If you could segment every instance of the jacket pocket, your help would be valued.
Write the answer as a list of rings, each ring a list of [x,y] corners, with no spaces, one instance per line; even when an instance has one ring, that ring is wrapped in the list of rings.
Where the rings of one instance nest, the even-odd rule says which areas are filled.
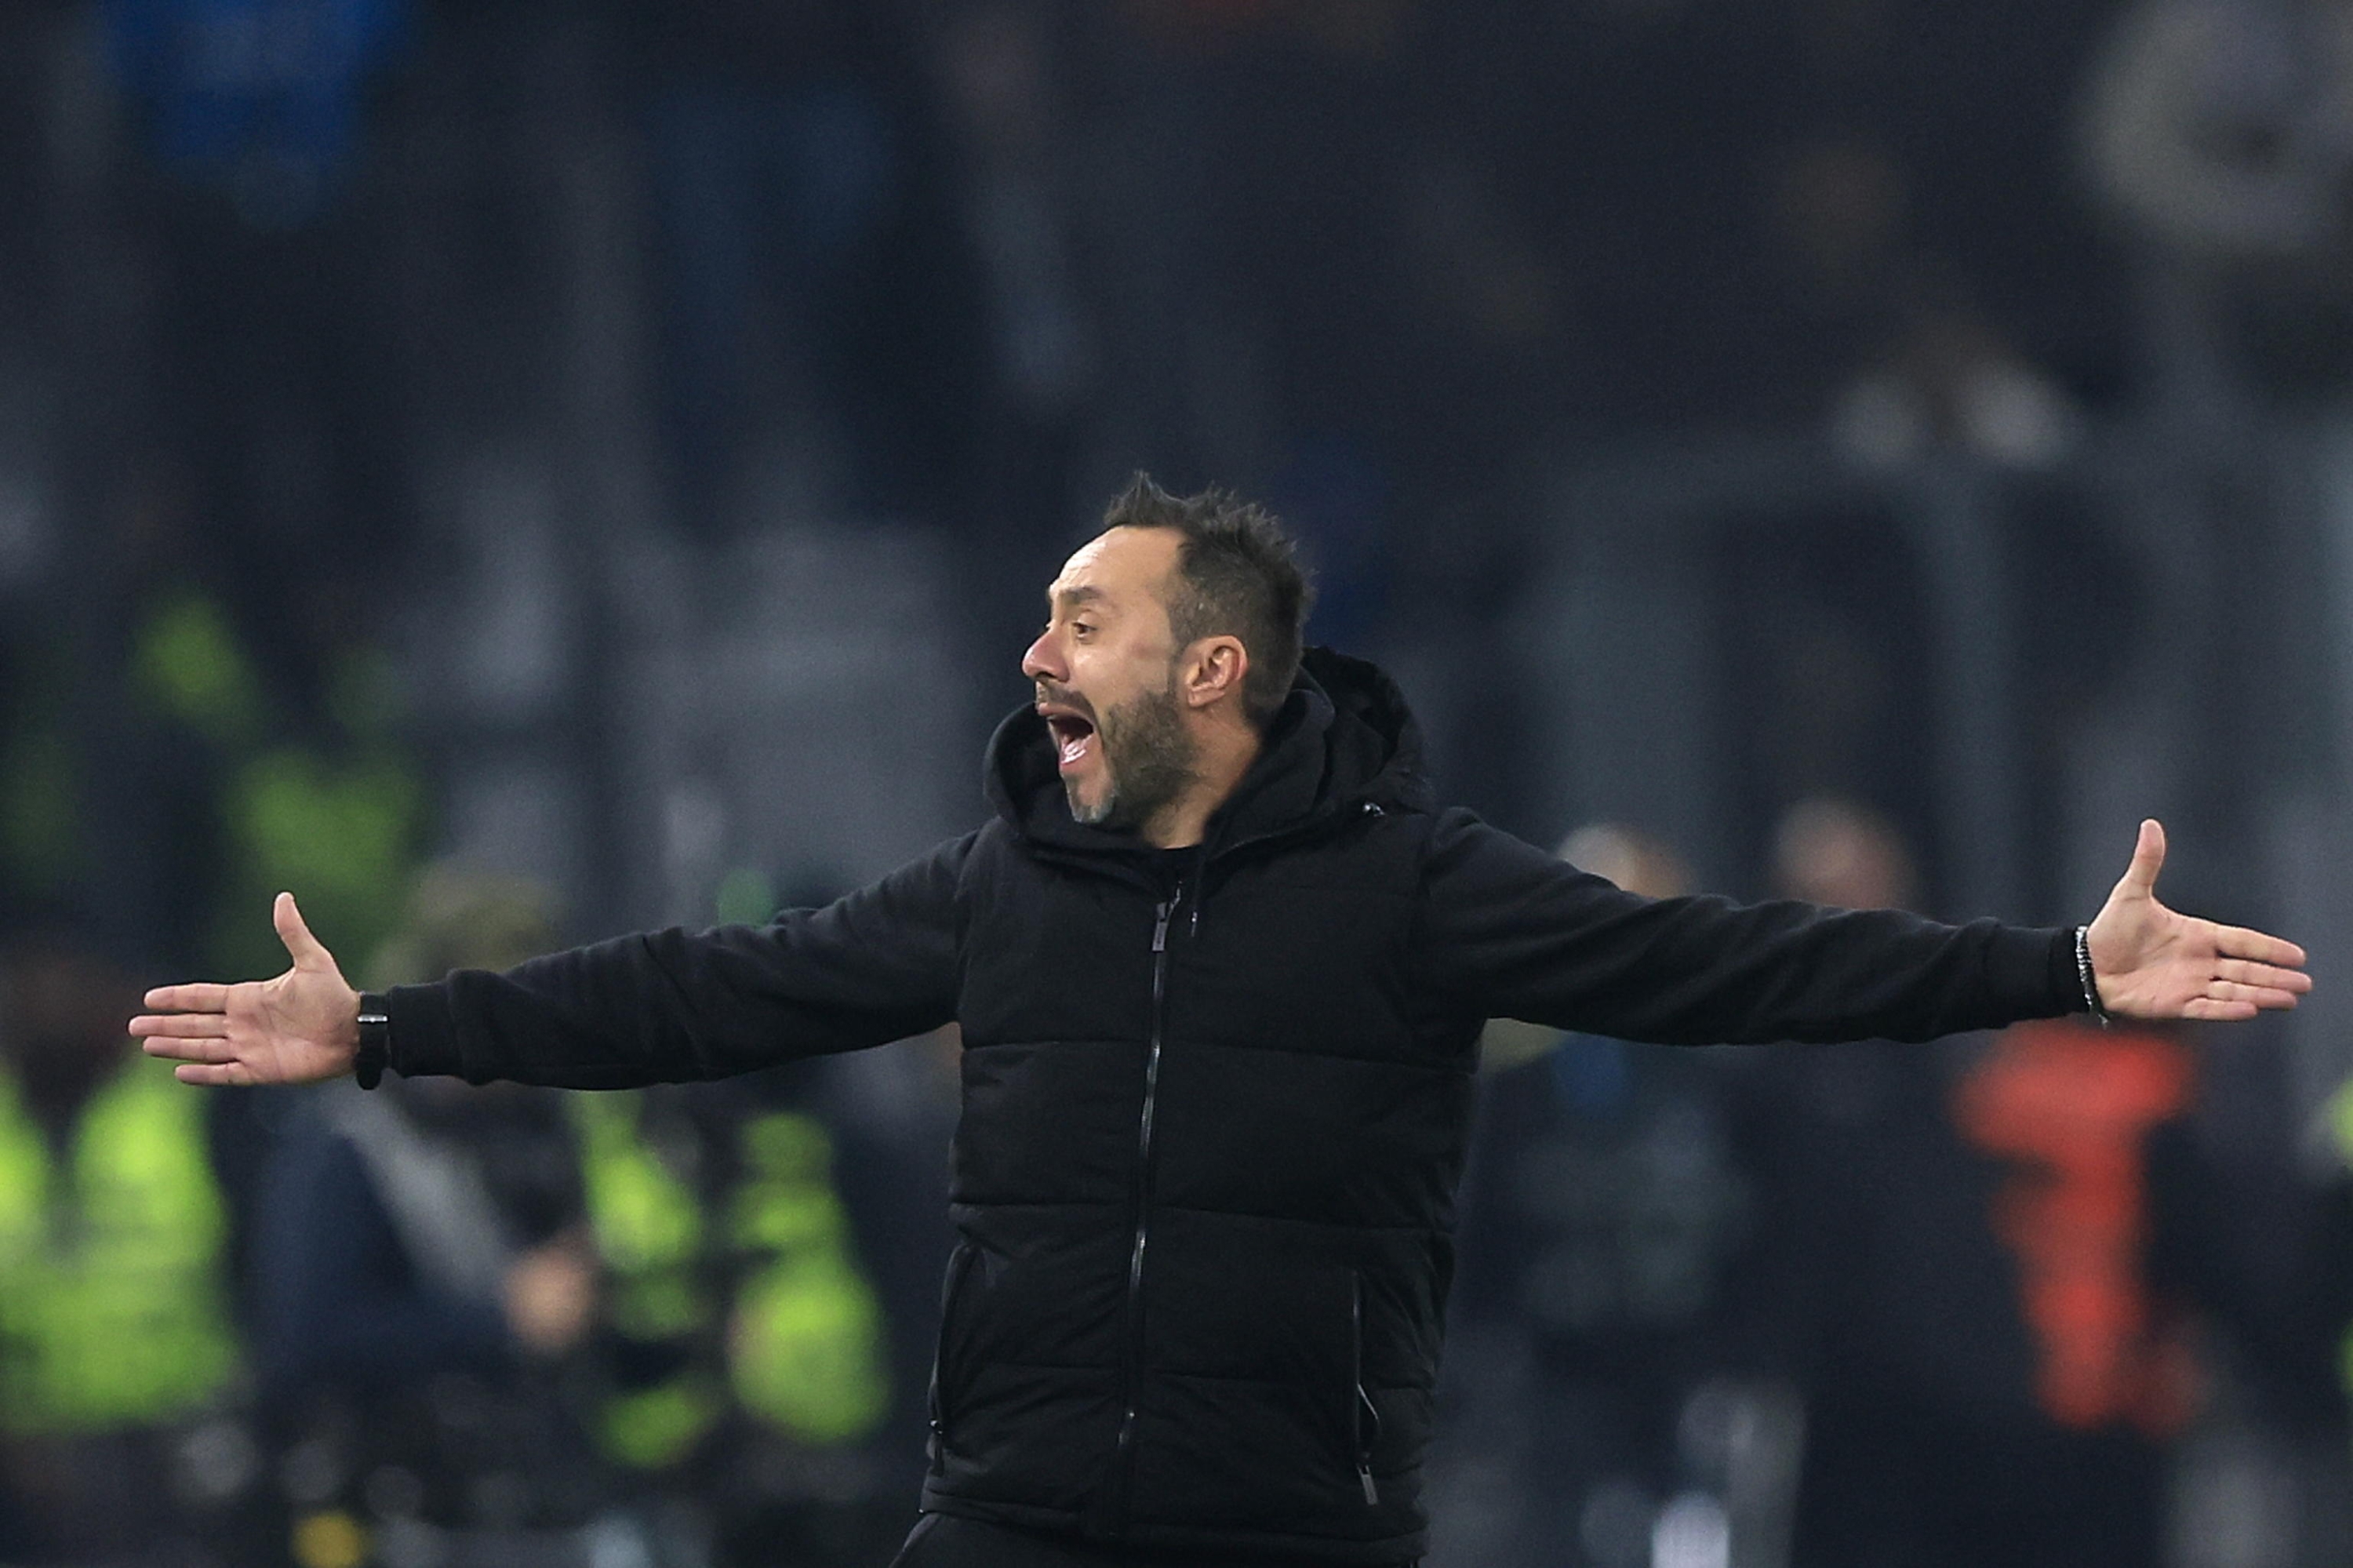
[[[1372,1457],[1380,1435],[1381,1418],[1365,1383],[1365,1295],[1362,1273],[1351,1269],[1351,1351],[1350,1354],[1352,1460],[1366,1507],[1377,1507],[1380,1499],[1372,1472]]]
[[[951,1255],[944,1281],[941,1313],[927,1397],[930,1434],[928,1445],[931,1471],[934,1477],[944,1473],[947,1431],[952,1414],[949,1392],[955,1388],[955,1368],[951,1363],[955,1308],[965,1279],[976,1255],[976,1249],[969,1241],[959,1241]]]

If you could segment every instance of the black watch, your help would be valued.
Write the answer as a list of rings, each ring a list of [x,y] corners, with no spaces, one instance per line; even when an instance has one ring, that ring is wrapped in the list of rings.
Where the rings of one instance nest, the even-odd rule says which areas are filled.
[[[357,1022],[358,1043],[353,1066],[354,1075],[360,1088],[374,1090],[379,1084],[388,1061],[391,1029],[386,1001],[381,994],[364,992],[360,995]]]

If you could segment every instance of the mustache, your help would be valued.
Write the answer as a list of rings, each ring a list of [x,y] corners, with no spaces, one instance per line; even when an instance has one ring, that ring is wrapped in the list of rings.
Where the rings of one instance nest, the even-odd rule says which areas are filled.
[[[1052,682],[1040,679],[1036,683],[1036,702],[1071,708],[1081,714],[1091,723],[1098,723],[1097,715],[1091,704],[1074,691]]]

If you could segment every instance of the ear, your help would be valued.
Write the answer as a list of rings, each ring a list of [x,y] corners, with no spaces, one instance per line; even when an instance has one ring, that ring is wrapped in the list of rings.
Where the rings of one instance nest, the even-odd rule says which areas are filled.
[[[1238,705],[1242,683],[1249,668],[1249,655],[1240,639],[1229,634],[1204,638],[1188,648],[1180,662],[1177,684],[1180,697],[1187,708],[1204,710],[1230,696]]]

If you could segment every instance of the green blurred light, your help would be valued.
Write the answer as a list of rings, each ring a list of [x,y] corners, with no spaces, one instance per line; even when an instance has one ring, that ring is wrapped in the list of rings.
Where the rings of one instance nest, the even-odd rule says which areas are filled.
[[[751,866],[740,866],[729,872],[720,884],[716,895],[716,918],[721,924],[765,925],[774,917],[776,908],[776,895],[773,883],[765,872]]]

